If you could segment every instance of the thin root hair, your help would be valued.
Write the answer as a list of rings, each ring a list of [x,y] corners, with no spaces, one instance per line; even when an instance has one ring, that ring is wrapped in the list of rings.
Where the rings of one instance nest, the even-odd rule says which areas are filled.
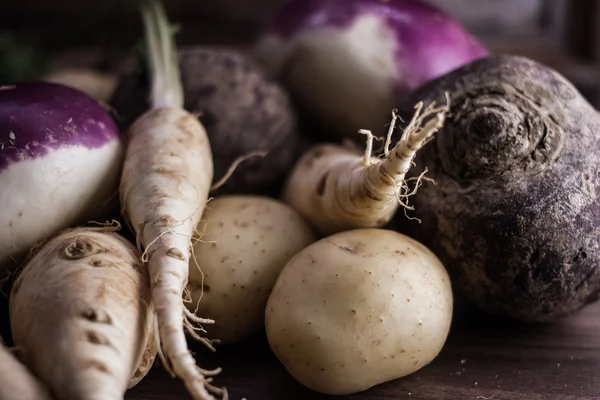
[[[422,127],[423,121],[431,116],[435,114],[437,119],[440,118],[439,113],[448,112],[450,108],[450,97],[448,92],[444,92],[446,100],[446,104],[435,108],[435,101],[431,102],[423,111],[423,103],[422,101],[416,104],[414,108],[416,110],[410,122],[404,129],[400,141],[406,141],[413,133],[416,135],[427,129],[431,129],[429,126]],[[430,137],[425,140],[424,145],[433,138]]]
[[[89,221],[86,223],[93,225],[97,225],[101,227],[102,231],[106,231],[115,232],[119,231],[123,228],[121,224],[118,220],[114,219],[113,220],[104,222],[93,221]]]
[[[235,159],[226,172],[224,176],[211,186],[210,193],[218,189],[224,185],[228,181],[235,171],[238,166],[243,162],[251,158],[256,156],[265,157],[270,152],[266,151],[254,151],[244,155],[240,156]]]
[[[189,303],[192,301],[191,296],[191,292],[187,286],[183,288],[183,299],[184,303]]]
[[[425,168],[423,172],[417,177],[412,177],[405,180],[405,183],[411,181],[416,181],[415,186],[410,192],[402,194],[403,193],[398,194],[399,198],[405,198],[405,204],[408,205],[409,198],[417,193],[419,187],[422,185],[423,181],[431,182],[435,184],[435,182],[432,178],[424,177],[428,170]],[[408,210],[414,210],[414,206],[404,207],[404,214],[407,219],[417,221],[418,223],[422,223],[420,219],[416,217],[412,217],[408,215]],[[409,190],[408,185],[404,184],[403,186],[403,190]]]
[[[216,352],[216,350],[209,339],[206,338],[199,335],[197,331],[207,332],[203,329],[195,329],[195,328],[188,318],[184,311],[183,318],[183,324],[185,329],[191,337],[198,341],[202,343],[212,352]]]
[[[402,184],[399,185],[388,176],[395,188],[395,195],[398,202],[400,206],[407,210],[414,210],[414,206],[408,205],[408,198],[416,194],[419,188],[422,184],[422,180],[433,181],[433,179],[424,176],[428,171],[426,167],[423,172],[417,177],[413,177],[405,179]],[[409,191],[409,187],[406,183],[410,181],[416,181],[415,185],[413,189]]]
[[[190,311],[186,308],[185,307],[184,311],[186,315],[191,321],[202,324],[214,324],[215,320],[209,318],[205,318],[199,317]]]
[[[363,161],[364,166],[367,167],[372,164],[371,163],[372,148],[373,146],[373,140],[375,140],[380,141],[384,139],[374,136],[370,130],[363,129],[359,129],[358,133],[367,136],[365,149]]]
[[[194,246],[192,246],[191,251],[191,256],[194,262],[194,264],[201,276],[200,289],[200,294],[193,314],[195,315],[198,311],[199,307],[199,304],[204,294],[204,287],[205,275],[200,266],[195,254]],[[204,230],[204,232],[206,228],[205,226]],[[191,303],[192,299],[190,299]]]
[[[389,153],[389,148],[391,144],[391,140],[396,123],[397,118],[398,120],[397,109],[393,109],[392,112],[392,119],[389,125],[388,134],[387,132],[384,148],[384,156],[387,157]]]
[[[163,231],[147,245],[142,254],[141,260],[145,263],[149,260],[148,252],[152,245],[157,241],[164,235],[168,233],[171,233],[178,236],[183,236],[189,238],[191,243],[194,239],[193,235],[189,235],[182,233],[174,232],[173,228],[181,225],[187,221],[187,218],[181,222],[177,224],[172,227],[168,227]],[[192,248],[192,254],[193,252],[193,246]],[[136,236],[141,236],[140,234]]]
[[[156,242],[164,235],[172,231],[169,227],[168,229],[162,232],[147,245],[143,252],[141,256],[141,260],[143,263],[147,263],[149,259],[148,252],[151,246]],[[142,235],[137,235],[140,236]]]

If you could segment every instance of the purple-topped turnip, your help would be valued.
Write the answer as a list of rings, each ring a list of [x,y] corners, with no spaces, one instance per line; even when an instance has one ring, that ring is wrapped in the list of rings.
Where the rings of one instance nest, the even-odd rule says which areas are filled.
[[[106,217],[112,210],[109,206],[118,189],[123,149],[118,129],[108,112],[89,96],[77,90],[61,85],[44,82],[25,82],[0,87],[0,204],[0,271],[13,268],[31,246],[72,225]]]
[[[269,72],[282,81],[300,103],[338,136],[361,140],[361,136],[356,133],[358,129],[371,129],[377,135],[384,132],[390,113],[398,100],[423,83],[446,73],[477,58],[487,55],[487,51],[479,41],[451,17],[433,6],[418,0],[291,0],[281,8],[266,29],[256,48],[256,56]]]

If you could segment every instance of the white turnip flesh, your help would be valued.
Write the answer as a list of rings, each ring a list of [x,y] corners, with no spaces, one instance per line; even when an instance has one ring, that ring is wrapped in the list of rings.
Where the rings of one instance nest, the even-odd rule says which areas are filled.
[[[14,270],[31,246],[56,234],[63,229],[93,220],[105,221],[116,204],[120,170],[123,158],[123,146],[118,129],[108,113],[92,98],[77,90],[60,85],[44,82],[28,82],[0,87],[0,188],[0,207],[0,270]]]

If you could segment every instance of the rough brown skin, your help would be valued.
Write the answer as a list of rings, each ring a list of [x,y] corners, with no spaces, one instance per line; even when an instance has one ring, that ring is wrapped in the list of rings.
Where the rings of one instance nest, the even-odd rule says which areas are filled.
[[[199,114],[199,119],[207,130],[213,152],[215,173],[214,178],[215,182],[225,175],[228,169],[237,158],[256,151],[270,151],[266,157],[254,157],[245,161],[237,167],[235,172],[221,188],[215,191],[214,195],[230,193],[277,194],[285,175],[299,156],[301,151],[295,113],[287,94],[277,83],[268,79],[249,58],[234,50],[204,47],[179,49],[179,62],[185,100],[184,109]],[[121,79],[110,104],[117,111],[122,127],[127,127],[148,108],[149,91],[145,72],[139,67]]]
[[[445,124],[432,143],[422,150],[411,173],[418,174],[425,166],[437,184],[425,184],[410,201],[416,207],[412,214],[423,222],[403,221],[399,225],[403,231],[432,249],[448,268],[457,291],[485,310],[524,321],[550,321],[574,312],[600,297],[600,202],[600,166],[598,162],[600,117],[569,82],[552,70],[528,59],[509,55],[498,55],[474,62],[418,89],[399,111],[404,118],[410,115],[415,99],[422,101],[443,100],[443,91],[449,91],[452,106]],[[401,220],[406,217],[400,212],[396,219]]]

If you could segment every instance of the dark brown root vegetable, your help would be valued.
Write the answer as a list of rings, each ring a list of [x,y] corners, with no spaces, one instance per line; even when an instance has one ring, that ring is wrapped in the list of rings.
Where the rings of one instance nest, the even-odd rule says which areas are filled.
[[[230,193],[276,194],[285,176],[301,152],[299,132],[296,128],[296,116],[288,95],[276,82],[268,80],[261,70],[248,58],[238,51],[222,48],[195,47],[179,50],[179,62],[184,90],[185,109],[197,114],[202,124],[206,127],[214,157],[214,181],[221,179],[236,159],[258,151],[269,151],[265,157],[253,157],[242,162],[224,185],[212,194],[216,195]],[[145,69],[140,66],[122,79],[111,100],[111,105],[119,115],[124,128],[129,126],[148,106],[149,91]]]
[[[471,63],[425,85],[416,91],[399,112],[404,117],[409,118],[415,99],[426,102],[443,101],[446,90],[452,99],[452,105],[444,126],[433,141],[420,154],[414,174],[425,168],[437,184],[424,186],[411,199],[415,209],[412,215],[423,223],[402,223],[403,231],[431,248],[449,269],[456,289],[477,305],[487,311],[526,321],[548,321],[575,312],[600,297],[600,167],[598,163],[600,116],[570,82],[551,69],[525,58],[508,55],[498,55]],[[406,218],[401,212],[397,218]]]

